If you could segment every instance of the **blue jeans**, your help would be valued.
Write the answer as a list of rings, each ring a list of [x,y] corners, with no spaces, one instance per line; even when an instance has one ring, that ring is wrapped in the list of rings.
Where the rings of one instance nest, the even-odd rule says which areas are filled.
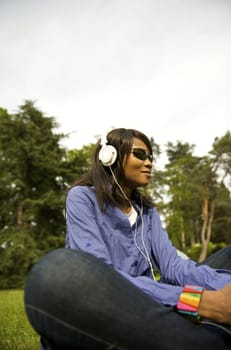
[[[41,337],[46,349],[53,350],[103,349],[154,350],[172,350],[173,346],[176,350],[193,350],[197,349],[210,350],[230,350],[230,342],[221,335],[206,328],[202,325],[195,324],[185,319],[176,312],[174,308],[165,306],[155,301],[148,295],[132,284],[110,266],[106,264],[100,259],[83,252],[69,249],[61,248],[47,254],[38,261],[28,274],[25,287],[25,308],[31,324]],[[219,262],[224,254],[230,254],[230,247],[218,254],[215,260]]]

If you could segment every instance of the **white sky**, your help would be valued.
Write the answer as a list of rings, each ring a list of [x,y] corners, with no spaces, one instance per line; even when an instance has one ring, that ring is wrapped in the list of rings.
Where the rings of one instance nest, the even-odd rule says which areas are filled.
[[[79,148],[95,141],[95,137],[115,127],[137,128],[151,137],[163,148],[168,141],[174,142],[178,140],[196,145],[195,154],[204,155],[211,149],[214,138],[223,136],[231,127],[231,0],[225,0],[56,0],[0,0],[0,106],[13,113],[27,98],[36,101],[36,105],[48,116],[54,116],[60,127],[59,131],[72,134],[64,144],[69,148]]]

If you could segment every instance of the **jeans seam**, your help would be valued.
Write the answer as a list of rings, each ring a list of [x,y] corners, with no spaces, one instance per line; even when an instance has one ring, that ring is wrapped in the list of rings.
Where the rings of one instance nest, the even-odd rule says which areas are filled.
[[[46,316],[60,324],[64,325],[66,328],[70,329],[87,336],[95,340],[105,343],[105,345],[112,346],[116,346],[116,344],[110,343],[100,338],[93,336],[90,334],[70,324],[65,322],[45,311],[39,308],[29,304],[25,304],[26,308],[28,308],[36,311]]]

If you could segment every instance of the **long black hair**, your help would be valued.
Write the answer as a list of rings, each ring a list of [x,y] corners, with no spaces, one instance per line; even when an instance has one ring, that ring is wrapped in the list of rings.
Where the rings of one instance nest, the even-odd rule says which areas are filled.
[[[133,144],[134,138],[140,139],[146,146],[151,155],[152,153],[152,149],[150,141],[146,135],[139,131],[134,129],[117,128],[110,131],[107,135],[107,144],[114,146],[117,151],[117,158],[114,164],[110,167],[105,167],[99,159],[99,152],[102,146],[99,139],[93,152],[91,166],[88,172],[80,178],[76,180],[72,186],[93,186],[95,189],[98,202],[102,211],[104,211],[109,204],[115,205],[120,208],[128,204],[128,202],[124,195],[112,176],[112,171],[117,181],[122,187],[125,182],[125,177],[123,163],[131,152]],[[147,195],[136,189],[135,188],[130,199],[135,202],[142,201],[143,205],[150,207],[154,205],[152,199]]]

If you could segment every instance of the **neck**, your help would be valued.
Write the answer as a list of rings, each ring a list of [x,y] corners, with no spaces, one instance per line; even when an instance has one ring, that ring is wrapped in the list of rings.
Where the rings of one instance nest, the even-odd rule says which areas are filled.
[[[125,214],[128,214],[131,210],[131,205],[128,206],[124,207],[121,209]]]

